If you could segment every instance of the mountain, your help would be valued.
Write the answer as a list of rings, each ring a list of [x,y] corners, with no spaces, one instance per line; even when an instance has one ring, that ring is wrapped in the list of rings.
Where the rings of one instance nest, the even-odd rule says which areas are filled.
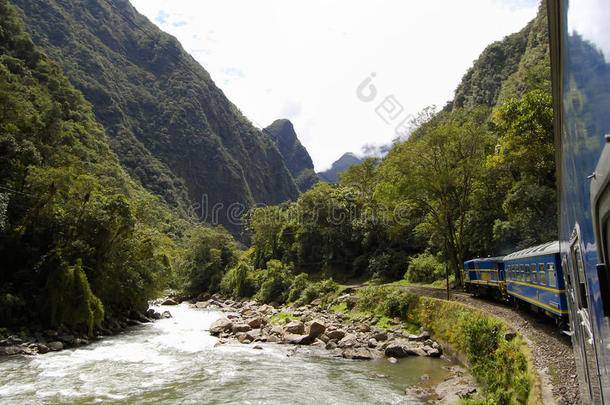
[[[501,105],[507,98],[518,98],[530,91],[538,89],[550,93],[550,62],[548,40],[549,36],[548,29],[546,7],[546,2],[542,1],[537,16],[519,32],[506,36],[503,40],[494,42],[486,48],[463,77],[455,92],[455,97],[450,104],[452,108],[471,107],[479,105],[494,107]]]
[[[314,166],[311,158],[305,147],[301,144],[297,136],[292,123],[286,119],[278,119],[262,131],[268,135],[278,148],[288,169],[295,180],[301,192],[305,192],[320,180],[314,170]]]
[[[61,68],[33,44],[14,8],[5,0],[0,0],[0,256],[3,260],[0,275],[0,327],[31,325],[35,327],[79,326],[89,331],[106,316],[147,306],[147,301],[167,286],[177,248],[173,238],[189,226],[159,200],[130,178],[109,147],[104,129],[96,120],[91,106],[62,73]]]
[[[331,183],[338,183],[339,181],[338,174],[343,172],[347,170],[350,166],[359,164],[363,162],[367,157],[360,158],[351,152],[347,152],[342,155],[339,159],[332,164],[331,168],[325,171],[317,173],[321,180]]]
[[[276,204],[297,198],[298,189],[277,148],[269,137],[253,126],[214,83],[210,76],[182,47],[176,39],[160,30],[125,0],[50,0],[46,1],[10,0],[20,8],[28,31],[36,44],[60,64],[67,77],[92,105],[96,117],[105,127],[110,146],[131,176],[184,214],[189,212],[202,220],[217,221],[208,214],[217,215],[218,221],[234,231],[239,229],[234,217],[254,203]]]

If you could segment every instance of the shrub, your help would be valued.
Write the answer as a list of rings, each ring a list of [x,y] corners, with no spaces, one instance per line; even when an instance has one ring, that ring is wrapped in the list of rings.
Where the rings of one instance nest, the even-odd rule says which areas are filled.
[[[443,264],[434,256],[428,252],[424,252],[412,258],[404,277],[408,282],[417,282],[430,283],[443,278],[445,275],[445,269]]]
[[[255,294],[256,290],[256,286],[253,272],[255,270],[247,262],[240,260],[237,265],[229,270],[223,277],[220,284],[220,289],[222,293],[236,297],[249,297]]]
[[[267,268],[260,271],[256,277],[256,282],[259,287],[259,289],[254,298],[263,303],[268,303],[272,301],[276,301],[282,304],[286,300],[288,291],[292,283],[292,276],[291,269],[278,260],[271,260],[267,262]]]
[[[301,273],[296,276],[290,288],[287,298],[287,302],[295,302],[300,299],[301,295],[311,284],[308,277],[307,273]]]

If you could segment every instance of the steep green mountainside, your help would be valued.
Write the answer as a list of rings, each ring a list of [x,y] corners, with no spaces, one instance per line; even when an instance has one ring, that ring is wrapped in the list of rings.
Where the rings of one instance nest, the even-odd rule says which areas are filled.
[[[530,91],[538,89],[550,93],[550,65],[548,39],[548,30],[546,12],[546,2],[542,1],[537,16],[520,31],[506,37],[502,40],[493,43],[487,47],[463,77],[461,82],[457,87],[452,105],[453,109],[483,105],[494,107],[501,105],[507,98],[518,98]]]
[[[189,227],[158,199],[133,181],[124,171],[108,145],[103,127],[96,121],[91,106],[63,75],[60,68],[35,46],[24,30],[14,8],[5,0],[0,0],[0,255],[2,262],[0,273],[0,327],[31,324],[35,327],[80,326],[89,330],[106,315],[141,307],[161,289],[167,286],[176,250],[174,240]]]
[[[279,119],[263,130],[272,140],[278,148],[283,157],[288,169],[296,181],[300,191],[304,192],[311,188],[319,179],[314,170],[314,166],[310,156],[306,149],[300,142],[297,136],[292,123],[286,119]]]
[[[130,174],[147,188],[184,212],[194,203],[198,204],[196,215],[205,220],[215,220],[208,215],[213,204],[222,204],[218,220],[234,230],[238,228],[224,214],[227,207],[234,202],[248,206],[256,202],[277,203],[297,198],[298,189],[279,152],[271,140],[249,122],[214,83],[207,72],[184,50],[175,38],[163,32],[133,8],[127,0],[77,0],[73,1],[51,0],[46,1],[10,0],[21,9],[26,26],[35,42],[60,63],[66,75],[93,105],[96,116],[106,129],[110,145]],[[209,207],[200,208],[205,194]]]
[[[325,171],[317,173],[321,180],[331,183],[338,183],[339,179],[338,174],[346,171],[353,165],[357,165],[362,163],[366,159],[357,157],[354,153],[348,152],[342,155],[339,159],[332,164],[331,168]]]

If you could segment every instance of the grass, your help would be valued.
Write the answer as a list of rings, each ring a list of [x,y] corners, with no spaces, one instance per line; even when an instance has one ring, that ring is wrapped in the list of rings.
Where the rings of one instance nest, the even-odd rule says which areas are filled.
[[[382,285],[389,286],[417,286],[430,288],[441,289],[446,289],[446,279],[437,280],[431,283],[420,283],[410,282],[404,279],[389,283]],[[451,289],[455,288],[455,276],[450,274],[449,284]]]
[[[287,312],[281,311],[271,317],[270,322],[270,323],[280,325],[287,323],[288,321],[292,319],[296,319],[298,317],[293,316],[292,314]]]

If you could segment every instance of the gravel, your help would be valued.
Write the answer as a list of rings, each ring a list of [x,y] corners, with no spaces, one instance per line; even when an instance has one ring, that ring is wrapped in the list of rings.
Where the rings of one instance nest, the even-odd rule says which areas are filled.
[[[513,329],[521,334],[526,340],[532,352],[536,369],[541,377],[544,397],[545,388],[550,388],[555,402],[560,405],[581,404],[575,362],[570,339],[567,335],[563,334],[549,317],[529,311],[517,310],[507,304],[483,298],[476,298],[466,293],[451,291],[451,299],[459,301],[502,319]],[[415,286],[400,286],[400,288],[411,292],[446,299],[446,290]]]

